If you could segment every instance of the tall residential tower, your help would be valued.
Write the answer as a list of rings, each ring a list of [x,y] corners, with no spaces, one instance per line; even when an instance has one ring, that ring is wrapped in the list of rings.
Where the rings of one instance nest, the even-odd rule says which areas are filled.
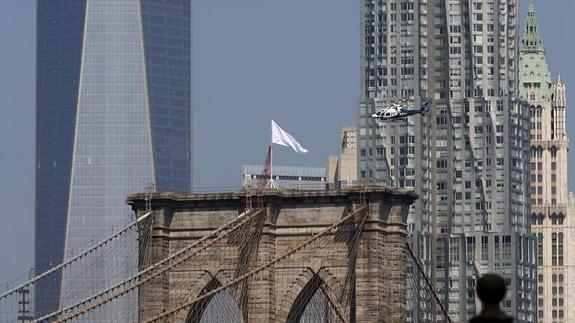
[[[387,183],[397,187],[411,187],[421,196],[410,213],[410,228],[415,248],[427,267],[454,321],[466,321],[478,310],[474,290],[476,278],[485,272],[498,272],[506,278],[510,291],[503,305],[520,322],[532,321],[536,312],[535,240],[529,231],[530,200],[529,191],[529,108],[518,100],[518,0],[361,0],[361,99],[358,115],[358,177],[360,181]],[[382,123],[370,118],[371,113],[400,98],[415,106],[425,101],[431,101],[431,110],[422,116],[410,117],[407,122]]]
[[[575,304],[567,294],[568,282],[574,279],[572,266],[568,266],[567,252],[575,242],[571,226],[572,220],[568,205],[568,165],[567,160],[569,140],[566,131],[566,101],[565,86],[559,79],[553,84],[546,61],[543,43],[539,33],[539,25],[533,5],[529,5],[524,34],[520,46],[519,72],[520,98],[529,103],[531,112],[531,225],[533,233],[537,234],[538,254],[538,322],[572,322],[575,318],[570,310]]]
[[[130,208],[123,203],[128,193],[143,192],[150,183],[162,190],[185,192],[189,190],[191,183],[191,10],[189,0],[156,1],[152,0],[59,0],[55,1],[37,1],[37,86],[36,127],[36,213],[35,268],[39,274],[75,253],[102,234],[108,234],[113,227],[130,220]],[[88,268],[80,271],[81,277],[72,282],[70,277],[59,276],[36,286],[36,310],[38,315],[77,300],[81,296],[102,288],[133,264],[133,259],[115,259],[109,256],[98,267],[116,269],[96,273]]]

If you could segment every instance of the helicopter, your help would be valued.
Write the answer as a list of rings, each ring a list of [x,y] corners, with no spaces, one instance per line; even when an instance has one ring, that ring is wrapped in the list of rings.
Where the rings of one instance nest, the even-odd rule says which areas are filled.
[[[386,122],[407,121],[407,117],[413,115],[417,114],[421,114],[429,110],[430,103],[428,100],[420,106],[422,107],[415,109],[407,109],[408,104],[404,101],[397,101],[379,110],[370,116],[373,118],[375,118],[381,121]]]

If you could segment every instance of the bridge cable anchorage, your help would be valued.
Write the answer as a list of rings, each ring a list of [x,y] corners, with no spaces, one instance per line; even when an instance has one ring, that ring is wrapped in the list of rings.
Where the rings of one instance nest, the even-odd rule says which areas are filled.
[[[452,323],[452,321],[448,313],[448,312],[443,303],[440,299],[438,294],[434,287],[429,280],[423,269],[423,267],[415,255],[409,243],[406,240],[406,245],[410,256],[416,265],[419,272],[423,277],[426,284],[428,288],[431,292],[435,300],[439,305],[441,310],[445,317],[448,323]]]
[[[5,298],[17,292],[21,289],[29,286],[33,284],[43,278],[66,267],[98,249],[105,245],[111,241],[119,237],[128,231],[133,227],[148,217],[152,213],[148,212],[141,216],[137,219],[133,221],[121,229],[112,234],[100,242],[87,249],[81,253],[58,265],[46,271],[15,287],[7,291],[0,295],[0,301]]]
[[[235,285],[244,280],[253,276],[295,253],[309,245],[339,226],[343,223],[361,212],[367,211],[367,205],[362,205],[361,207],[350,213],[321,231],[317,233],[307,240],[277,257],[258,267],[249,272],[234,279],[228,283],[201,295],[190,301],[185,302],[148,320],[144,321],[144,323],[155,322],[172,315],[191,306],[195,303],[209,298],[231,286]],[[344,313],[342,313],[336,305],[336,313],[341,321],[348,322]]]
[[[231,233],[266,210],[262,208],[248,210],[226,223],[222,226],[183,249],[140,271],[136,274],[115,285],[104,290],[99,293],[89,297],[69,306],[48,314],[33,321],[32,323],[41,322],[71,311],[80,307],[85,306],[101,297],[118,289],[120,290],[113,294],[89,306],[67,316],[55,320],[52,322],[65,322],[81,316],[109,302],[126,294],[145,283],[168,271],[226,237]],[[206,241],[213,238],[212,240],[196,250],[193,249]],[[132,285],[124,289],[119,289],[131,283]],[[139,279],[146,274],[150,275]]]

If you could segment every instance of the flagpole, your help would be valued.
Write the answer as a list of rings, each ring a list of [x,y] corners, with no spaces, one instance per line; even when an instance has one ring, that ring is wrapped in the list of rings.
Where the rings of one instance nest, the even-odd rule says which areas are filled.
[[[270,183],[270,188],[272,188],[274,187],[273,176],[273,132],[272,125],[270,122],[270,180],[269,185]]]
[[[308,152],[308,150],[304,148],[299,144],[295,138],[285,131],[278,126],[272,119],[271,122],[271,137],[270,148],[269,156],[270,154],[269,166],[269,170],[270,178],[269,185],[265,185],[271,188],[277,189],[273,177],[273,143],[277,144],[290,147],[296,152],[304,154]]]

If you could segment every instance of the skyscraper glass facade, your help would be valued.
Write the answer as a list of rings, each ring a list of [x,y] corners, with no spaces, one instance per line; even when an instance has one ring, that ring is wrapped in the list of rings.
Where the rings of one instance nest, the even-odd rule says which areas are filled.
[[[533,320],[536,309],[535,296],[536,283],[533,238],[529,231],[530,198],[529,193],[529,143],[530,127],[528,106],[520,103],[517,97],[518,49],[518,0],[411,0],[361,0],[361,100],[358,113],[358,177],[360,181],[386,183],[394,186],[413,188],[420,197],[411,211],[409,220],[415,249],[424,262],[454,321],[467,321],[476,311],[473,289],[477,276],[487,272],[500,272],[507,280],[511,291],[503,306],[521,322]],[[418,107],[423,101],[431,101],[430,111],[421,116],[410,117],[406,122],[382,123],[370,117],[375,111],[397,100],[406,100],[408,105]],[[510,259],[499,259],[503,240]]]
[[[123,203],[127,194],[144,191],[150,183],[161,190],[183,192],[189,191],[191,180],[191,16],[190,1],[112,0],[59,0],[37,2],[37,150],[36,173],[36,244],[35,267],[39,274],[89,245],[89,240],[130,219],[130,209]],[[84,271],[82,279],[57,276],[36,287],[36,312],[44,313],[100,289],[131,266],[137,266],[137,259],[116,259],[112,258],[103,259],[101,266],[109,271]]]

